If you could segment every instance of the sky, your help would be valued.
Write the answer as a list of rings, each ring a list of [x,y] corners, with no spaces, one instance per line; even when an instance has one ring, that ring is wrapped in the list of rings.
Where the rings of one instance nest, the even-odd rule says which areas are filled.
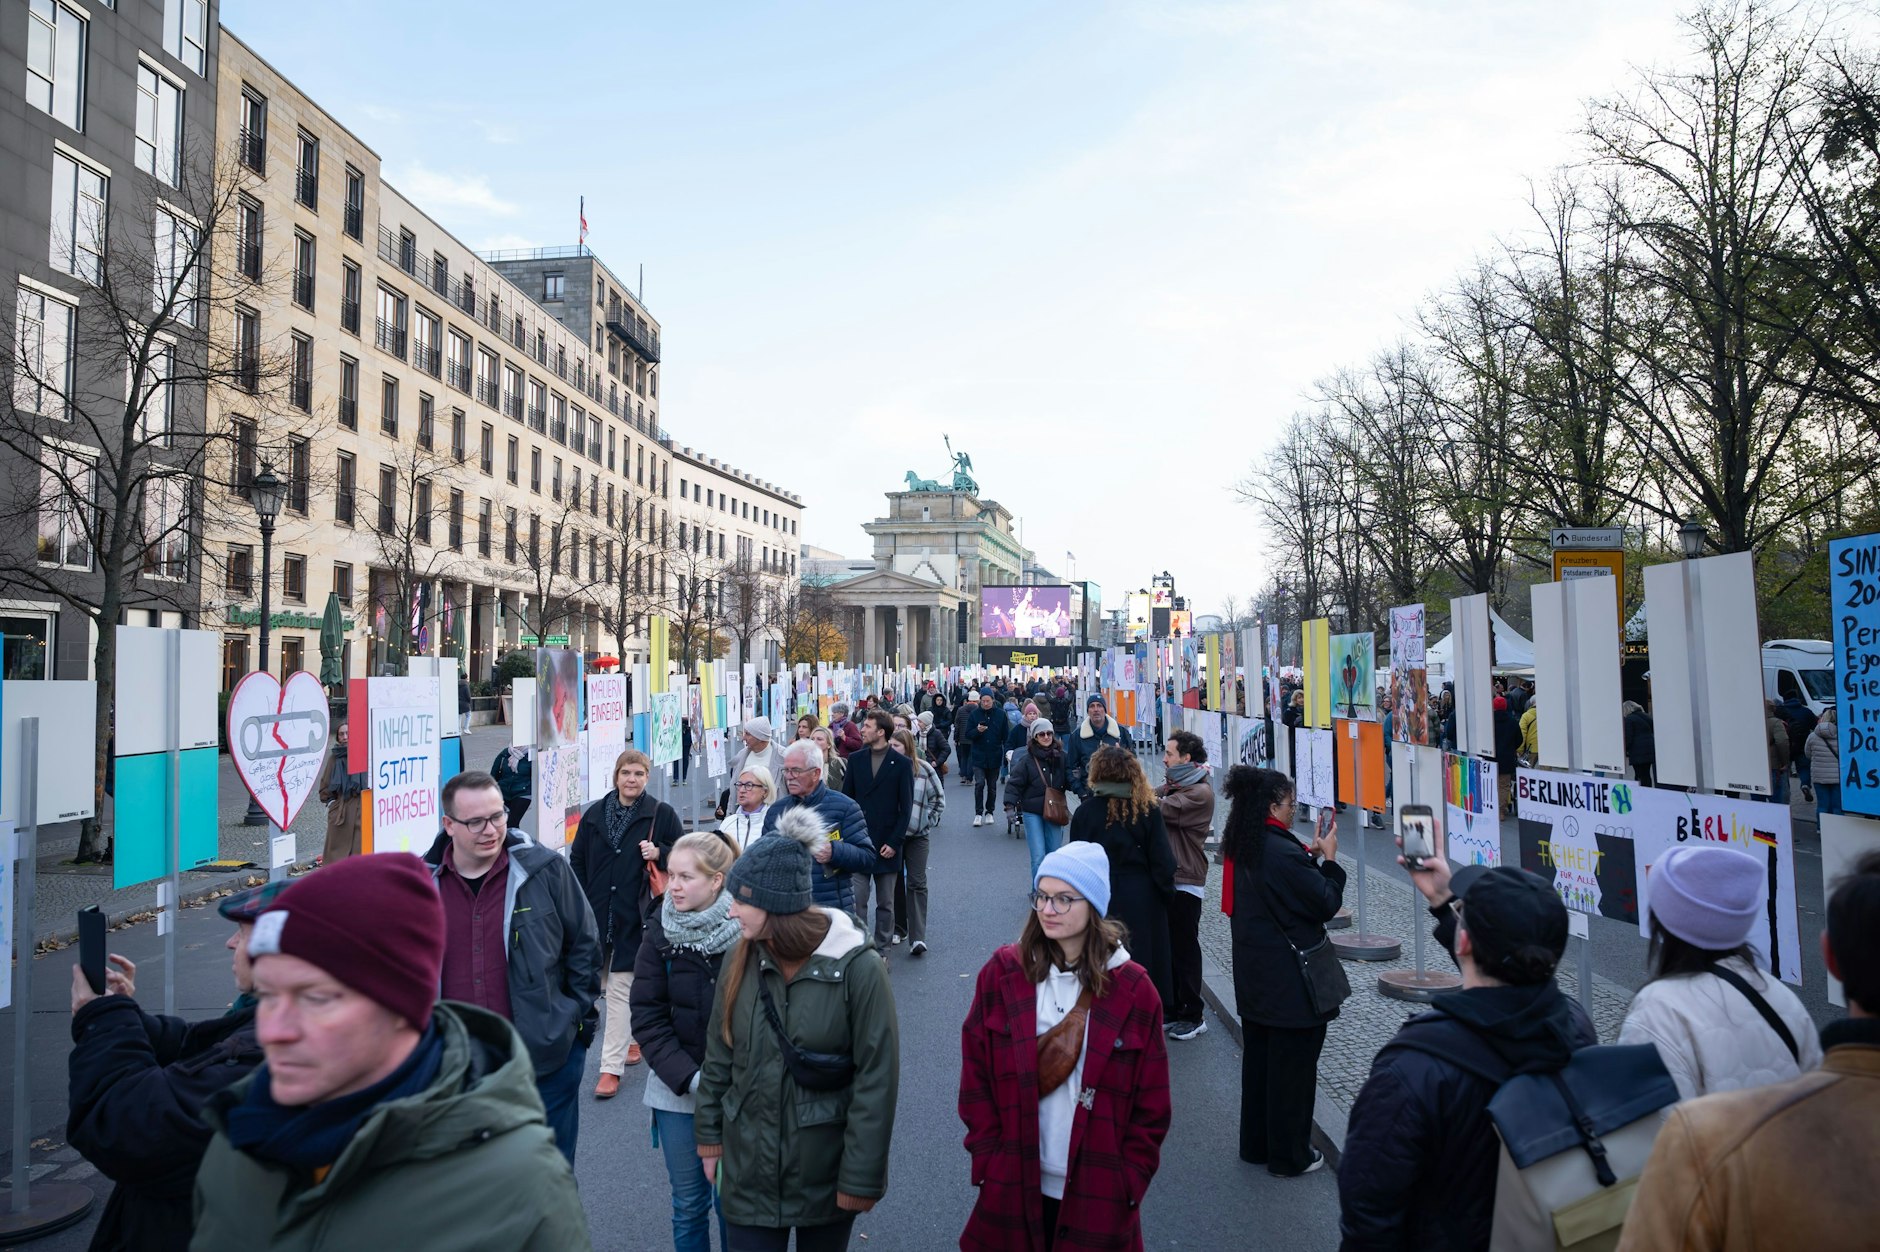
[[[1108,609],[1165,568],[1198,613],[1265,583],[1259,520],[1232,492],[1320,377],[1363,360],[1404,332],[1419,302],[1523,225],[1530,186],[1575,155],[1586,100],[1627,88],[1636,67],[1681,59],[1680,5],[1651,0],[1120,0],[651,4],[322,1],[317,22],[279,0],[223,0],[222,22],[379,153],[386,179],[477,249],[574,243],[584,195],[592,248],[624,279],[645,267],[644,300],[662,326],[662,422],[676,438],[802,495],[804,541],[856,557],[872,550],[862,530],[909,470],[937,479],[950,472],[942,435],[971,456],[982,494],[1013,511],[1041,565],[1100,585]]]

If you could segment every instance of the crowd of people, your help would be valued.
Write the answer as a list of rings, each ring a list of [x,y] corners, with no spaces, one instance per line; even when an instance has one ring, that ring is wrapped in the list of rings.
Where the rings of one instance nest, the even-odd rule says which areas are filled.
[[[764,718],[743,724],[714,828],[690,831],[648,788],[653,762],[631,747],[614,763],[611,792],[585,810],[565,857],[515,830],[521,758],[448,780],[437,839],[425,854],[335,855],[309,875],[225,898],[235,997],[223,1018],[194,1024],[141,1011],[131,962],[114,956],[103,995],[73,971],[70,1142],[115,1183],[94,1248],[586,1248],[591,1242],[573,1174],[588,1053],[601,1050],[594,1100],[613,1100],[634,1073],[668,1177],[673,1248],[846,1249],[857,1217],[886,1198],[902,1060],[891,965],[929,952],[929,911],[929,849],[956,773],[982,828],[1000,808],[1029,851],[1030,912],[983,963],[960,1036],[958,1107],[975,1202],[957,1242],[964,1250],[1142,1248],[1141,1215],[1171,1125],[1215,1111],[1172,1107],[1169,1046],[1205,1033],[1200,939],[1218,795],[1228,804],[1218,853],[1242,1046],[1238,1156],[1282,1180],[1326,1167],[1313,1138],[1313,1091],[1328,1032],[1351,988],[1325,934],[1346,896],[1333,813],[1300,837],[1295,789],[1286,773],[1236,764],[1219,776],[1202,737],[1175,729],[1162,741],[1160,782],[1103,700],[1062,681],[928,686],[906,704],[880,697],[799,719],[787,744]],[[1404,862],[1462,979],[1380,1049],[1354,1108],[1337,1176],[1344,1248],[1502,1248],[1551,1211],[1525,1188],[1496,1099],[1524,1080],[1549,1075],[1600,1111],[1562,1122],[1568,1143],[1614,1102],[1650,1118],[1633,1204],[1605,1229],[1626,1248],[1857,1247],[1880,1212],[1863,1178],[1880,1140],[1880,853],[1834,885],[1822,947],[1848,992],[1849,1017],[1818,1033],[1798,998],[1758,964],[1748,938],[1767,897],[1762,862],[1719,845],[1682,847],[1654,869],[1648,978],[1609,1049],[1556,981],[1568,916],[1551,884],[1522,870]],[[1498,696],[1518,755],[1531,732],[1532,690]],[[343,772],[326,780],[342,805],[350,784]]]

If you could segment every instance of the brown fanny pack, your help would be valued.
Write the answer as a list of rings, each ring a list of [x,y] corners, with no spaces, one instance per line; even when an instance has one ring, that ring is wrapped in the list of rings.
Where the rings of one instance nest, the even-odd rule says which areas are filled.
[[[1085,1028],[1093,996],[1086,986],[1068,1014],[1037,1040],[1037,1090],[1040,1097],[1050,1094],[1065,1082],[1076,1068],[1084,1050]]]

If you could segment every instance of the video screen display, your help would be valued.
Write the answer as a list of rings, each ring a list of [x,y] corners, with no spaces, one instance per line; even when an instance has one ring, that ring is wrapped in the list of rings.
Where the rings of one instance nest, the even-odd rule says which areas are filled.
[[[1073,620],[1070,609],[1070,588],[1066,586],[998,586],[981,588],[981,632],[983,639],[1068,639],[1073,633]]]

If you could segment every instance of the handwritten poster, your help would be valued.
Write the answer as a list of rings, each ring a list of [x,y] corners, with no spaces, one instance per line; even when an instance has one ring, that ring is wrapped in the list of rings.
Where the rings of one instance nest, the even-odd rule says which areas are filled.
[[[546,847],[557,848],[571,842],[586,795],[585,750],[580,743],[552,748],[536,748],[534,758],[536,840]],[[604,771],[604,778],[611,779],[611,760]],[[603,795],[611,786],[611,781],[600,789]]]
[[[1300,727],[1293,735],[1295,757],[1297,802],[1320,808],[1332,806],[1335,801],[1335,739],[1332,731]]]
[[[1775,971],[1782,980],[1798,986],[1802,982],[1791,810],[1788,805],[1708,794],[1693,794],[1688,797],[1695,811],[1694,837],[1726,844],[1761,859],[1767,868],[1766,904],[1749,939],[1762,964]]]
[[[1569,910],[1638,923],[1642,899],[1639,858],[1648,858],[1689,819],[1688,798],[1682,793],[1642,787],[1628,780],[1581,773],[1523,769],[1517,772],[1515,788],[1522,866],[1551,880]]]
[[[1426,653],[1426,617],[1423,603],[1390,609],[1390,664],[1389,691],[1393,713],[1392,723],[1393,739],[1399,743],[1426,746],[1430,744],[1429,705]]]
[[[1503,863],[1498,802],[1498,771],[1494,760],[1448,753],[1443,755],[1443,784],[1444,826],[1448,857],[1464,865],[1498,866]]]
[[[626,746],[628,721],[626,682],[624,674],[592,674],[586,678],[588,721],[586,747],[587,761],[585,799],[590,802],[601,798],[614,787],[612,776],[614,763]]]
[[[441,780],[441,731],[438,714],[438,683],[435,678],[377,677],[366,680],[369,724],[369,774],[372,809],[372,847],[375,852],[402,851],[422,855],[434,841],[441,826],[439,803]]]
[[[655,766],[664,766],[679,759],[682,749],[681,721],[683,704],[683,693],[678,691],[656,692],[652,698],[652,746],[650,754]]]
[[[1880,533],[1832,541],[1830,545],[1831,607],[1843,810],[1849,813],[1880,816]]]
[[[704,737],[706,766],[706,771],[709,777],[716,779],[723,777],[727,771],[726,750],[726,732],[722,729],[714,728],[706,732]]]
[[[289,827],[314,787],[326,761],[328,742],[328,704],[326,691],[314,674],[296,670],[283,686],[272,674],[256,672],[245,675],[230,694],[227,710],[229,752],[241,780],[276,827]]]
[[[1230,720],[1230,732],[1235,761],[1240,764],[1265,768],[1272,758],[1267,731],[1268,723],[1264,717],[1246,718],[1237,717]]]

